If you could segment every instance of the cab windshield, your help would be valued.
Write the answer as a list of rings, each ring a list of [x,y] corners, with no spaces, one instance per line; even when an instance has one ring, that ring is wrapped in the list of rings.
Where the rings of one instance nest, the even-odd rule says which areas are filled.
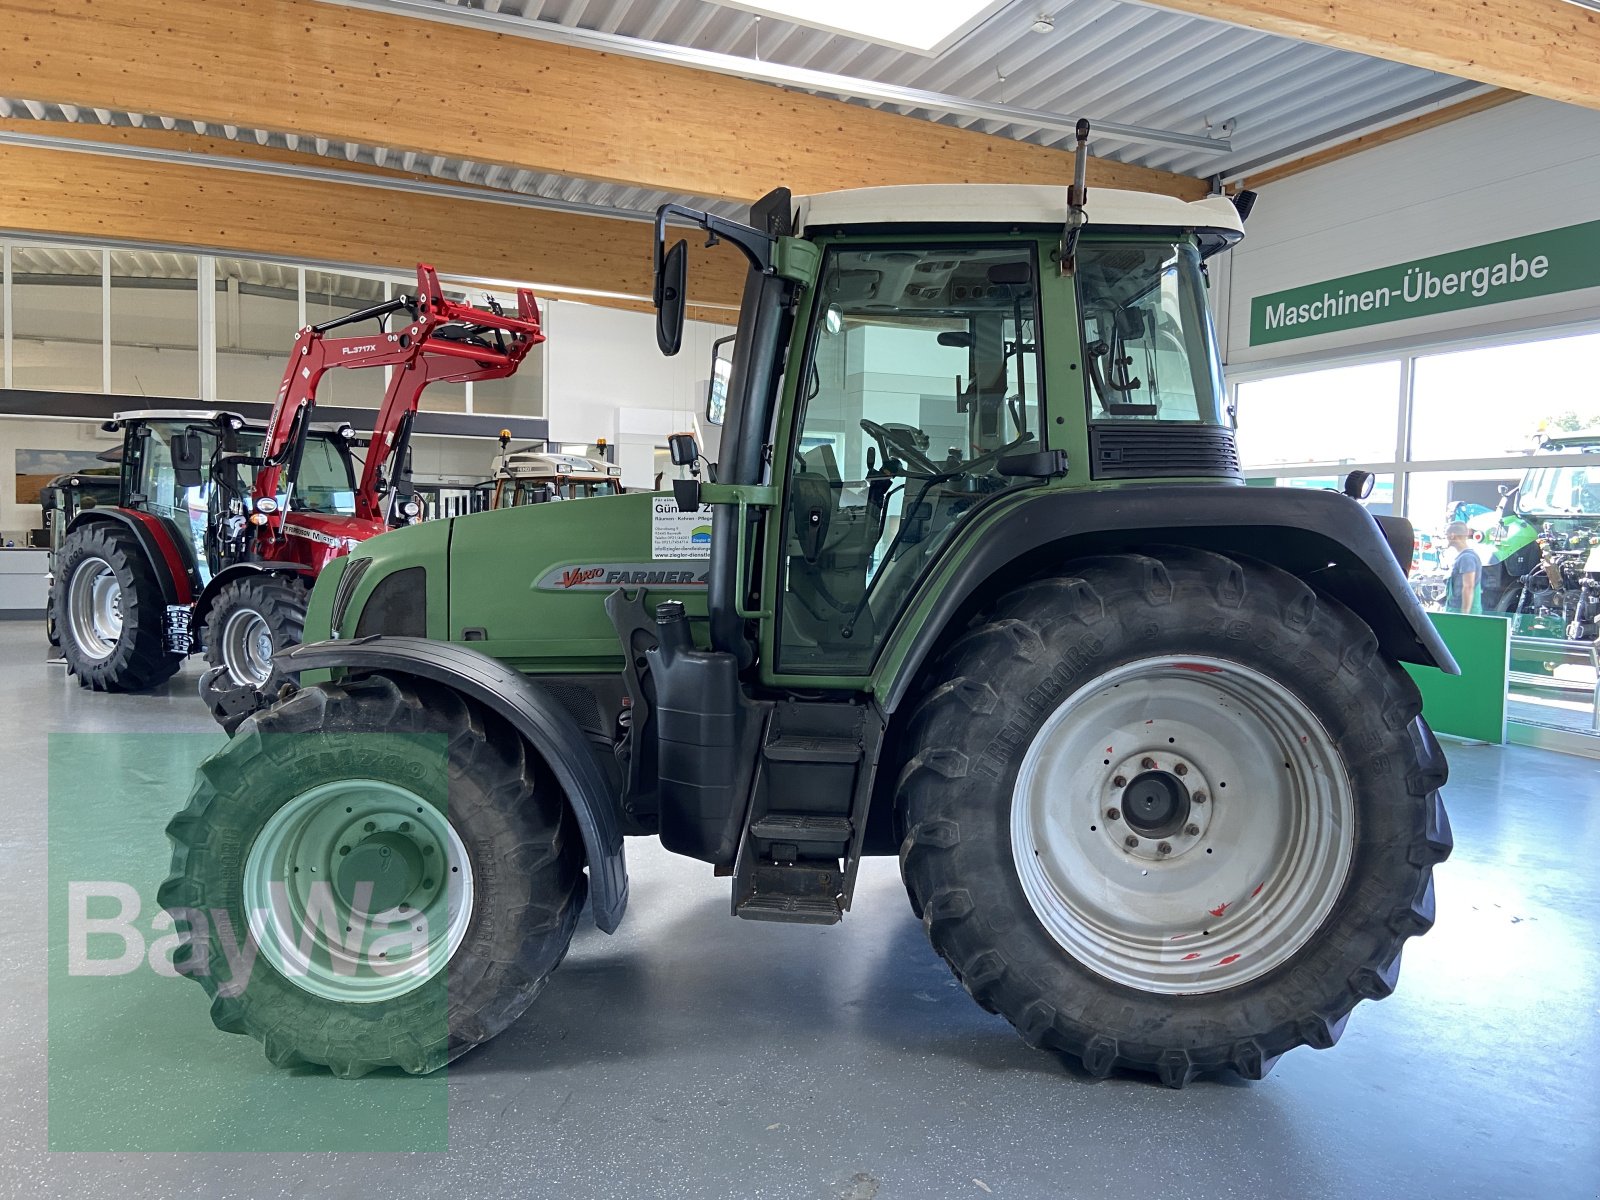
[[[1543,468],[1529,471],[1523,480],[1518,508],[1526,515],[1543,516],[1600,516],[1600,460],[1595,465]]]
[[[1225,395],[1198,248],[1186,241],[1161,241],[1083,243],[1079,246],[1077,272],[1085,362],[1091,386],[1088,392],[1091,422],[1156,421],[1225,424]]]
[[[352,515],[355,511],[355,493],[350,461],[333,435],[312,432],[307,438],[300,465],[299,477],[295,482],[290,500],[290,511],[337,515]]]

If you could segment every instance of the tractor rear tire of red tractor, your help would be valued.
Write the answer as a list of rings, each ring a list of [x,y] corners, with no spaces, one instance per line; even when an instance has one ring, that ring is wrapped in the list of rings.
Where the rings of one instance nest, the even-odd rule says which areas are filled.
[[[211,667],[226,667],[225,685],[256,688],[269,696],[275,696],[283,684],[297,678],[276,665],[278,653],[301,642],[309,592],[305,576],[262,573],[240,577],[221,587],[205,619],[202,637],[205,658]]]
[[[166,636],[166,605],[162,587],[139,541],[131,531],[107,520],[81,526],[67,535],[59,553],[53,586],[53,610],[63,658],[81,685],[96,691],[135,692],[160,684],[177,672],[184,658],[168,651]]]
[[[445,687],[379,675],[305,689],[245,723],[226,748],[203,765],[188,805],[167,825],[174,859],[158,900],[173,916],[181,941],[172,961],[212,996],[211,1018],[220,1030],[255,1036],[274,1065],[321,1064],[343,1078],[390,1066],[415,1074],[431,1072],[502,1031],[527,1010],[567,951],[587,892],[581,836],[554,777],[508,725]],[[249,936],[255,958],[237,952]]]
[[[1386,997],[1395,987],[1403,942],[1434,923],[1433,868],[1452,848],[1440,791],[1447,769],[1408,675],[1379,651],[1373,632],[1339,602],[1270,565],[1183,548],[1153,548],[1144,553],[1085,559],[1000,597],[938,660],[909,725],[896,805],[903,879],[931,942],[979,1004],[1006,1017],[1030,1044],[1075,1056],[1094,1077],[1125,1068],[1179,1087],[1201,1072],[1228,1070],[1259,1079],[1294,1046],[1331,1047],[1358,1001]]]

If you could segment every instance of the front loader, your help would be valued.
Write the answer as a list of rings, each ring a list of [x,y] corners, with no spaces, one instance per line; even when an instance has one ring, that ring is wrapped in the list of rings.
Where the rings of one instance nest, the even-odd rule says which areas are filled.
[[[512,508],[388,533],[327,568],[313,592],[304,646],[285,655],[304,686],[248,721],[201,770],[187,807],[169,823],[174,865],[160,897],[184,934],[176,962],[210,993],[217,1026],[261,1039],[274,1063],[428,1072],[498,1033],[527,1009],[564,954],[586,900],[600,930],[616,930],[628,903],[623,837],[650,836],[728,880],[733,917],[828,925],[846,916],[864,855],[897,855],[913,912],[965,988],[1035,1046],[1075,1056],[1093,1075],[1131,1069],[1178,1087],[1204,1071],[1260,1077],[1291,1047],[1332,1045],[1357,1002],[1390,994],[1404,941],[1433,923],[1432,869],[1452,848],[1439,793],[1446,767],[1401,662],[1456,669],[1404,582],[1412,530],[1338,493],[1244,488],[1207,305],[1205,260],[1243,234],[1234,203],[1109,191],[1088,196],[1075,186],[927,186],[764,198],[746,224],[669,205],[658,216],[658,343],[678,349],[687,289],[683,243],[664,245],[669,221],[699,228],[749,264],[717,463],[675,437],[674,458],[695,473],[661,493]],[[249,969],[217,951],[218,930],[250,931],[261,951]]]

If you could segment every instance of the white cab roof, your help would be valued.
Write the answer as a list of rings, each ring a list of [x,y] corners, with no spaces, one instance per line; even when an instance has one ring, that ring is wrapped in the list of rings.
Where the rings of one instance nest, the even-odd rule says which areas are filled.
[[[1019,184],[943,184],[886,186],[839,191],[797,198],[799,229],[884,223],[1041,225],[1064,226],[1068,215],[1066,186]],[[1218,230],[1235,238],[1243,234],[1243,224],[1231,200],[1220,195],[1190,202],[1163,194],[1089,187],[1085,209],[1089,225]]]

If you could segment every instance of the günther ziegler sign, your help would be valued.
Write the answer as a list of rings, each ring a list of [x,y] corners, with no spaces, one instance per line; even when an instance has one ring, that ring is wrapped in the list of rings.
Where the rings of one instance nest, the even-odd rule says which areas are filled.
[[[1496,242],[1255,297],[1251,307],[1250,345],[1259,345],[1424,316],[1600,286],[1600,220]]]

